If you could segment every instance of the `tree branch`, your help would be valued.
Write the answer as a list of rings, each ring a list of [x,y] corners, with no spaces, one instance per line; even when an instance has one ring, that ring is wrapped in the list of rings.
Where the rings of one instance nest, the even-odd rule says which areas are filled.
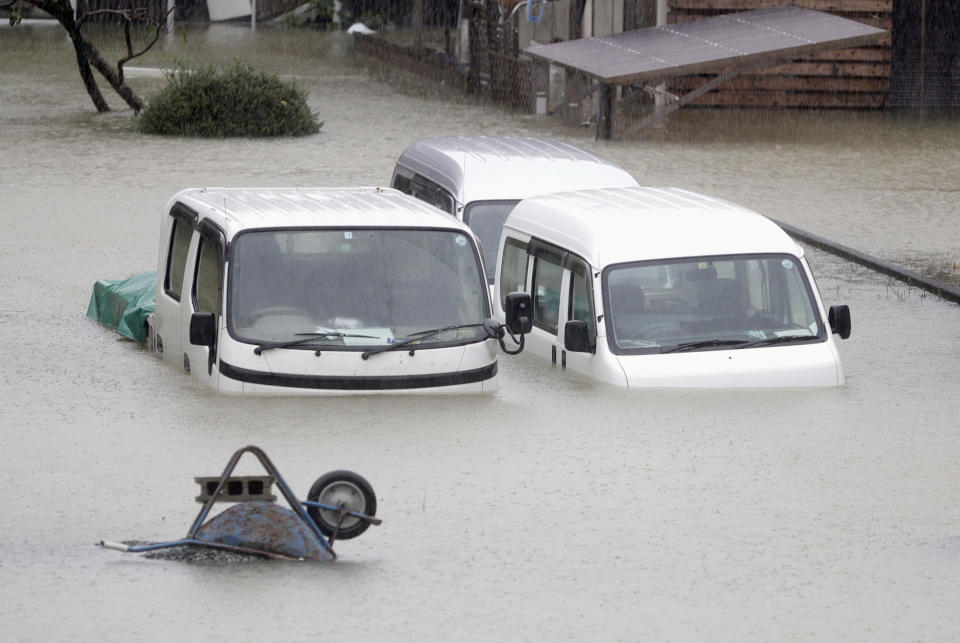
[[[153,29],[154,33],[152,38],[140,51],[134,52],[130,32],[130,23],[126,22],[124,27],[127,56],[118,60],[117,65],[119,76],[122,83],[123,81],[123,65],[130,60],[144,54],[152,48],[158,40],[165,26],[166,18],[170,16],[175,10],[177,6],[173,5],[164,15],[164,20],[150,25]]]
[[[82,16],[74,16],[74,10],[67,0],[0,0],[0,6],[11,6],[21,2],[31,5],[49,14],[56,19],[67,32],[75,48],[79,70],[86,89],[98,111],[109,111],[109,107],[103,97],[92,74],[91,67],[96,69],[110,84],[120,97],[137,113],[144,108],[144,103],[124,81],[123,66],[128,61],[149,51],[158,41],[168,17],[177,7],[172,7],[164,13],[162,22],[150,20],[148,11],[144,8],[135,8],[130,1],[127,9],[103,9],[85,12]],[[107,62],[93,44],[82,34],[81,27],[95,15],[119,15],[123,22],[126,55],[117,62],[116,70]],[[154,31],[153,36],[145,46],[137,52],[134,48],[131,27],[134,22],[144,23]]]
[[[147,9],[143,7],[130,9],[102,9],[86,12],[77,19],[77,24],[81,26],[90,18],[99,15],[116,15],[122,17],[126,23],[141,20],[148,15]]]

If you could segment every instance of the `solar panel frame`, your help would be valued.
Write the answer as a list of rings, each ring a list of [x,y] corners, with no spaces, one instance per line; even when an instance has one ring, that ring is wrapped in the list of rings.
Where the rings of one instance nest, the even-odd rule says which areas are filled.
[[[789,60],[818,49],[855,47],[873,43],[888,34],[885,30],[820,11],[787,5],[782,7],[736,12],[684,23],[669,24],[609,35],[547,44],[534,44],[524,51],[533,57],[580,72],[611,85],[620,85],[658,81],[686,74],[719,71],[739,66],[755,66],[766,61]]]

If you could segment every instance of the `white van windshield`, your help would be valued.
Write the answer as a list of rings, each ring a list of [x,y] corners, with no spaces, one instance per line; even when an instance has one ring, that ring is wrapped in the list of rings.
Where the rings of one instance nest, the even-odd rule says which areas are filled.
[[[743,348],[823,340],[824,331],[816,313],[816,306],[799,258],[787,255],[744,255],[633,263],[613,266],[604,270],[603,285],[609,346],[617,354],[654,353]]]
[[[435,334],[426,334],[412,347],[477,341],[486,337],[481,324],[488,315],[486,289],[476,248],[470,236],[455,230],[355,228],[254,231],[239,234],[231,245],[227,326],[233,338],[249,343],[266,344],[305,340],[295,346],[310,349],[321,346],[352,350],[393,344],[439,328],[451,328]]]

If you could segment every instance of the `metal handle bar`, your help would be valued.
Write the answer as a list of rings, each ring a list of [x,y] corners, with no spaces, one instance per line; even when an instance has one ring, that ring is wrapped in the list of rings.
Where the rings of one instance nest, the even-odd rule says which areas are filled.
[[[344,509],[340,506],[336,506],[312,501],[300,500],[301,504],[312,507],[338,512]],[[382,520],[368,515],[346,510],[344,513],[349,516],[366,521],[374,525],[378,525],[382,524]]]

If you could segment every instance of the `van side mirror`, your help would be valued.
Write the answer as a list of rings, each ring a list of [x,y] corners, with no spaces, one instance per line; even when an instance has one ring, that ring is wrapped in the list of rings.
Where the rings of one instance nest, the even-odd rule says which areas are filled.
[[[589,332],[586,321],[580,320],[570,320],[566,322],[564,329],[564,348],[571,352],[590,352]]]
[[[530,332],[532,328],[532,299],[529,293],[521,292],[513,292],[508,294],[505,299],[505,319],[508,330],[515,335],[522,335]]]
[[[189,334],[189,340],[191,344],[195,345],[211,347],[215,345],[216,333],[216,318],[214,313],[210,312],[196,312],[191,316]]]
[[[839,335],[841,339],[847,339],[851,333],[851,319],[849,307],[846,305],[838,305],[829,307],[828,316],[828,321],[832,332]]]

